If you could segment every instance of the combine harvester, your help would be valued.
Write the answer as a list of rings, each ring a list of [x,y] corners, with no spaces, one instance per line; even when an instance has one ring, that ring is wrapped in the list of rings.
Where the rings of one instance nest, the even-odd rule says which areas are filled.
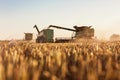
[[[42,43],[57,42],[67,42],[80,39],[92,39],[94,36],[94,28],[91,28],[91,26],[83,26],[77,27],[79,26],[74,26],[73,25],[74,29],[66,28],[58,26],[52,25],[51,25],[46,29],[44,29],[41,31],[40,32],[38,28],[35,24],[34,29],[35,27],[38,33],[38,35],[36,41],[38,43]],[[70,38],[56,38],[54,42],[53,36],[54,38],[54,30],[49,28],[52,28],[50,27],[55,28],[62,29],[75,32],[75,35]]]

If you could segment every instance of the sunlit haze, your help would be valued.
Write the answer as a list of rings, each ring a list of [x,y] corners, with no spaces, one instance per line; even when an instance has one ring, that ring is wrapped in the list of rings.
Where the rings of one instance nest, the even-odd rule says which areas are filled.
[[[73,28],[74,25],[81,26],[92,26],[95,30],[95,36],[96,36],[101,39],[108,39],[110,35],[115,34],[120,34],[120,0],[0,0],[0,40],[13,39],[23,39],[24,37],[24,33],[29,32],[34,33],[34,36],[36,36],[37,32],[33,27],[35,24],[39,27],[40,30],[47,28],[50,25],[55,25],[64,27],[69,28]],[[63,36],[66,37],[70,37],[72,34],[72,32],[63,30],[55,29],[55,37],[59,37]]]

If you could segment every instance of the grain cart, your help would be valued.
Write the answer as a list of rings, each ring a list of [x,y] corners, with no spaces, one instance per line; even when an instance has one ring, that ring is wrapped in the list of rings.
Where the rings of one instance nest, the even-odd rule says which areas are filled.
[[[54,33],[52,29],[44,29],[40,31],[39,30],[36,24],[33,28],[37,28],[36,29],[38,33],[36,41],[38,43],[42,43],[53,42],[53,39]]]
[[[25,40],[29,41],[33,39],[33,33],[24,33],[25,35]]]

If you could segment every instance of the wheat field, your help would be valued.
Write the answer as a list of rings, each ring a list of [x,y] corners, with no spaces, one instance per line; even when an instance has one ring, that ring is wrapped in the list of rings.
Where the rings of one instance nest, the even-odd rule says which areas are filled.
[[[112,41],[114,42],[106,41],[82,41],[78,43],[39,43],[39,44],[31,42],[18,41],[17,43],[11,44],[8,42],[0,42],[0,80],[120,80],[120,41]]]

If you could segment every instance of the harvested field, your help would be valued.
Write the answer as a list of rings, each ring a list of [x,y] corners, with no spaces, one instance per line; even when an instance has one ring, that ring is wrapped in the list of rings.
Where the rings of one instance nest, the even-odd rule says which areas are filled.
[[[0,80],[120,80],[120,41],[108,42],[87,41],[85,41],[78,43],[45,43],[39,44],[27,42],[20,42],[20,41],[14,44],[10,44],[9,42],[0,42]]]

